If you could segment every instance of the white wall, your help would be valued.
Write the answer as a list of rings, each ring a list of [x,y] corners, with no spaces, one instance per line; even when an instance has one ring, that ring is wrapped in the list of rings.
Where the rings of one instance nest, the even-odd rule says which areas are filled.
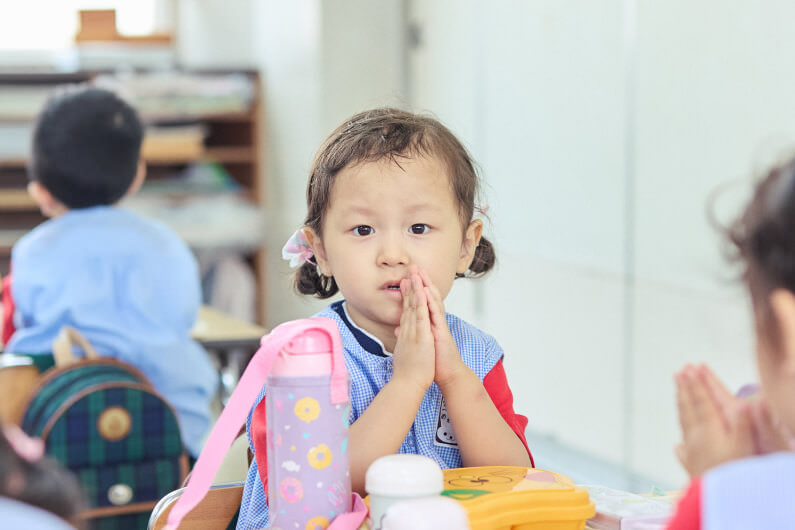
[[[252,15],[259,6],[259,2],[255,0],[177,0],[174,9],[176,16],[177,53],[181,62],[186,66],[195,68],[210,67],[235,68],[252,68],[256,63],[255,35],[259,30],[252,22]]]
[[[463,138],[482,165],[490,190],[491,215],[501,267],[482,286],[482,308],[468,308],[476,320],[502,343],[518,408],[530,417],[530,427],[667,485],[680,485],[685,478],[671,451],[678,438],[672,373],[688,361],[707,361],[734,387],[755,378],[749,315],[743,292],[720,252],[720,237],[708,222],[708,196],[723,182],[748,178],[787,145],[795,145],[795,106],[790,102],[795,86],[795,35],[788,28],[795,5],[784,1],[753,4],[740,0],[703,2],[636,0],[577,1],[533,0],[468,1],[432,0],[412,2],[412,17],[422,25],[423,46],[411,54],[413,105],[433,110]],[[725,221],[745,198],[747,186],[736,185],[717,198],[716,213]],[[629,22],[635,24],[636,40],[624,41]],[[637,13],[627,18],[626,7],[636,4]]]

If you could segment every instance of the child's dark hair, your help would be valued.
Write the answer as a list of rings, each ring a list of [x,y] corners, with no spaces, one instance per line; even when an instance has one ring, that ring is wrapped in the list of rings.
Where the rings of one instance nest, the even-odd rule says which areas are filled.
[[[322,225],[336,176],[344,168],[354,164],[389,159],[398,164],[400,158],[419,156],[434,156],[444,162],[449,174],[452,188],[457,202],[462,226],[464,231],[472,220],[479,189],[479,177],[471,157],[459,140],[443,125],[433,118],[393,108],[380,108],[356,114],[347,120],[328,137],[316,155],[307,187],[307,202],[308,212],[304,224],[322,238]],[[295,276],[295,287],[301,293],[327,298],[337,293],[338,288],[333,277],[322,276],[313,262],[307,262],[300,267]],[[481,237],[469,269],[468,277],[477,277],[486,273],[495,265],[494,247],[485,237]]]
[[[44,509],[80,528],[84,526],[78,515],[86,506],[79,482],[69,471],[61,467],[56,461],[46,457],[30,462],[18,454],[7,438],[6,429],[15,427],[0,426],[0,496],[9,498]]]
[[[749,288],[756,313],[767,330],[777,333],[776,322],[770,318],[768,298],[775,289],[783,288],[795,293],[795,157],[784,164],[775,167],[756,185],[753,197],[743,213],[729,228],[728,236],[745,266],[743,276]]]
[[[40,114],[34,130],[29,178],[40,183],[60,202],[70,209],[112,204],[121,199],[130,187],[137,172],[143,135],[142,123],[134,109],[113,92],[104,89],[85,87],[70,87],[59,90],[48,100]]]

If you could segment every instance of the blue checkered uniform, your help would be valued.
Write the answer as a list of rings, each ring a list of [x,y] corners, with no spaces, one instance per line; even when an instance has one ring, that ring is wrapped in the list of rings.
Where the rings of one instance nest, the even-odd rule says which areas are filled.
[[[393,358],[384,353],[380,344],[373,338],[351,323],[345,312],[343,302],[336,302],[314,316],[327,317],[336,321],[340,331],[348,373],[351,380],[351,422],[355,421],[366,409],[380,390],[392,378]],[[424,455],[433,459],[444,469],[463,466],[459,449],[440,433],[440,411],[443,405],[441,392],[436,384],[432,384],[424,396],[413,424],[398,452]],[[481,382],[503,356],[503,351],[494,338],[455,316],[448,313],[445,318],[465,364],[477,374]],[[252,460],[245,483],[237,529],[243,530],[264,528],[268,526],[268,509],[266,495],[259,473],[256,460]],[[250,447],[254,451],[251,435],[251,412],[246,423]],[[261,402],[265,395],[264,387],[254,407]]]

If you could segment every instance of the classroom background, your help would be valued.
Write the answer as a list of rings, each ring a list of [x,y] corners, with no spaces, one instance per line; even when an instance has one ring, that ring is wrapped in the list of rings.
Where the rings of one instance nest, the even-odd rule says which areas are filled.
[[[215,224],[196,220],[194,208],[175,219],[209,268],[251,271],[226,285],[218,280],[204,291],[225,311],[270,327],[286,320],[309,316],[326,304],[296,296],[280,248],[302,221],[306,178],[316,149],[328,133],[347,116],[370,106],[393,105],[433,113],[464,141],[480,165],[486,184],[487,229],[497,248],[498,266],[483,282],[460,281],[447,300],[447,308],[494,335],[506,350],[505,364],[518,411],[529,416],[528,439],[538,466],[566,473],[579,483],[599,483],[631,491],[682,487],[686,478],[672,451],[679,438],[672,373],[687,362],[707,361],[734,389],[756,378],[749,304],[721,245],[720,229],[748,196],[753,176],[795,147],[795,35],[791,30],[795,4],[786,0],[748,1],[558,0],[174,0],[86,1],[0,0],[0,73],[102,70],[111,81],[154,72],[166,78],[175,71],[243,73],[246,79],[224,77],[227,87],[250,105],[245,123],[251,128],[240,146],[202,144],[202,160],[214,159],[244,181],[245,199],[199,205],[227,223],[199,242]],[[130,42],[74,45],[79,9],[115,9],[117,28]],[[13,189],[0,189],[0,241],[7,250],[22,228],[10,225],[26,204]],[[0,121],[0,166],[9,167],[26,141],[19,120]],[[0,83],[0,107],[14,109],[17,94]],[[199,127],[200,144],[213,137],[219,125],[207,122]],[[237,138],[235,130],[224,121],[222,139]],[[140,202],[135,207],[157,213],[160,205]],[[136,35],[170,35],[168,39],[135,40]]]

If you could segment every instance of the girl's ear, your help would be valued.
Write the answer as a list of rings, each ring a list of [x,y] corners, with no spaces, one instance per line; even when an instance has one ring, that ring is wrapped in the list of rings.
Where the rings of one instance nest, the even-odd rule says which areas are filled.
[[[50,193],[48,189],[35,180],[28,183],[27,188],[28,193],[37,205],[44,216],[49,218],[53,218],[65,213],[68,209]]]
[[[465,232],[462,244],[460,256],[456,272],[463,275],[469,268],[472,263],[477,247],[482,235],[483,223],[481,219],[474,219],[469,225]]]
[[[775,318],[776,326],[779,336],[780,351],[778,352],[781,357],[782,364],[781,369],[786,371],[791,374],[795,375],[795,294],[788,290],[783,288],[777,288],[770,294],[769,301],[773,318]]]
[[[313,229],[305,226],[304,231],[307,241],[312,250],[317,263],[319,272],[324,276],[331,277],[333,274],[328,262],[326,252],[321,239]]]
[[[146,172],[147,168],[144,159],[141,157],[139,160],[137,169],[136,174],[127,191],[124,196],[130,196],[137,192],[143,184],[146,177]]]

